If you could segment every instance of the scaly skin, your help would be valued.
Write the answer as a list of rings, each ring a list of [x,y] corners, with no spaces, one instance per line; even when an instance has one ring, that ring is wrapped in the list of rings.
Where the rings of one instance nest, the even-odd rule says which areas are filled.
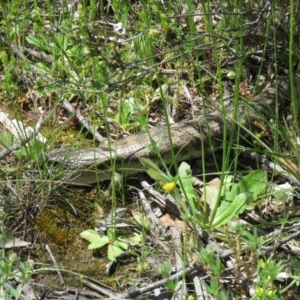
[[[76,148],[64,147],[59,149],[55,149],[49,153],[49,161],[55,163],[62,163],[68,174],[65,182],[69,184],[80,185],[89,185],[99,181],[111,180],[112,171],[127,175],[138,173],[143,171],[143,166],[139,159],[142,157],[149,158],[159,163],[158,152],[166,165],[171,164],[173,160],[170,149],[172,144],[177,162],[188,160],[201,157],[204,148],[206,153],[210,153],[223,147],[224,132],[228,134],[237,128],[239,124],[250,128],[251,124],[257,119],[259,114],[264,114],[265,116],[272,117],[274,113],[276,105],[284,106],[289,98],[289,80],[285,77],[278,80],[278,82],[267,87],[259,94],[247,103],[241,100],[239,104],[239,110],[234,119],[232,109],[226,110],[226,131],[224,131],[224,115],[219,111],[188,121],[170,125],[170,135],[166,126],[155,127],[150,129],[146,132],[137,133],[123,138],[108,145],[101,144],[95,148]],[[153,144],[157,145],[154,151]]]

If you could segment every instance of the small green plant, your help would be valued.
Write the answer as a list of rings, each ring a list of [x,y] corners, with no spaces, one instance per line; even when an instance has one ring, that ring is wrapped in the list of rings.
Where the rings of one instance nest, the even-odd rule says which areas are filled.
[[[217,196],[213,199],[211,204],[212,212],[210,216],[209,225],[210,227],[215,228],[219,227],[225,224],[234,217],[238,216],[239,214],[243,212],[249,203],[257,200],[260,195],[265,191],[267,183],[267,177],[266,173],[260,170],[250,171],[246,176],[242,177],[238,183],[231,182],[233,177],[227,176],[224,184],[221,187]]]
[[[137,268],[139,272],[142,272],[148,269],[149,265],[149,263],[147,259],[148,255],[152,253],[154,251],[150,249],[152,248],[147,247],[147,235],[151,226],[149,219],[143,213],[140,217],[136,218],[135,219],[135,220],[141,231],[140,238],[141,236],[141,240],[139,244],[141,252],[140,256],[138,257],[137,258],[137,264],[138,262]]]
[[[120,105],[119,112],[116,114],[115,119],[118,124],[122,125],[125,129],[129,130],[141,127],[142,129],[146,129],[147,127],[147,114],[145,113],[147,110],[147,106],[142,104],[138,101],[132,97],[128,99],[122,100],[122,104]]]
[[[7,241],[8,237],[7,233],[4,228],[4,224],[5,216],[1,216],[0,221],[0,240],[1,244],[0,253],[1,258],[0,263],[0,299],[18,299],[20,298],[23,286],[31,277],[33,272],[32,264],[27,262],[21,262],[19,257],[11,250],[5,248],[5,242]]]
[[[172,269],[172,265],[170,261],[167,261],[163,263],[157,268],[157,274],[165,278],[171,275]]]
[[[172,269],[172,264],[170,261],[166,261],[160,265],[159,266],[156,271],[158,275],[164,277],[162,278],[167,278],[171,275]],[[166,287],[167,287],[169,291],[174,291],[176,286],[176,282],[172,280],[171,280],[166,283]]]
[[[124,252],[129,250],[130,246],[138,245],[141,240],[140,235],[133,233],[132,235],[124,237],[116,237],[115,231],[108,229],[106,235],[100,235],[97,231],[92,229],[88,229],[80,233],[80,237],[86,240],[90,243],[87,249],[93,250],[102,248],[107,246],[107,250],[108,260],[115,261],[118,256]]]
[[[283,295],[294,286],[299,287],[300,285],[300,264],[298,259],[296,258],[292,258],[294,259],[291,259],[290,263],[294,271],[293,280],[283,289],[279,292]]]
[[[202,201],[200,201],[200,197],[195,189],[193,185],[192,174],[190,167],[187,163],[183,162],[178,169],[178,175],[172,177],[169,172],[165,173],[160,169],[158,165],[148,159],[141,159],[142,163],[148,167],[147,173],[155,180],[159,180],[163,188],[171,194],[181,209],[185,220],[190,221],[195,221],[203,227],[207,227],[211,229],[220,227],[243,212],[249,203],[257,200],[260,195],[265,191],[267,183],[267,176],[265,172],[259,170],[249,172],[249,174],[241,178],[238,183],[233,183],[233,176],[227,176],[221,186],[210,188],[204,188],[203,193]],[[199,210],[203,212],[203,215],[199,214]],[[209,206],[207,204],[209,197]]]
[[[228,294],[223,290],[222,286],[219,281],[220,278],[222,274],[223,268],[223,267],[220,256],[218,254],[208,247],[204,248],[200,251],[201,260],[204,263],[208,266],[208,273],[210,276],[210,282],[209,284],[205,284],[206,286],[207,292],[211,295],[215,296],[215,299],[228,299]]]
[[[256,284],[256,294],[254,298],[256,300],[266,300],[281,299],[279,294],[273,282],[280,279],[278,276],[281,271],[283,270],[283,266],[281,262],[277,262],[272,259],[263,260],[265,259],[259,259],[257,269],[258,277],[258,281]]]

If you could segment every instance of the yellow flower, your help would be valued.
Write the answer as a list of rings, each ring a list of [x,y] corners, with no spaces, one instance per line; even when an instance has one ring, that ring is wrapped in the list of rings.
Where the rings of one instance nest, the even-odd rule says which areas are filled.
[[[272,298],[276,295],[276,291],[277,290],[267,289],[267,291],[264,289],[260,287],[258,287],[257,289],[256,287],[256,292],[257,296],[261,297],[265,295],[266,295],[271,298]]]
[[[175,182],[168,182],[163,185],[163,189],[170,193],[174,191],[176,184]]]
[[[258,296],[262,296],[264,294],[264,290],[260,287],[256,288],[256,293]]]
[[[270,289],[268,290],[267,291],[267,295],[268,297],[272,297],[273,298],[275,296],[276,292],[275,290]]]

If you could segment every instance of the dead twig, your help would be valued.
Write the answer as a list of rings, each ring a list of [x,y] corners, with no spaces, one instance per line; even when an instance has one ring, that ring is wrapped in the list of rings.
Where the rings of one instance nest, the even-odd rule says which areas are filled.
[[[182,237],[182,233],[180,229],[173,226],[171,226],[170,231],[171,229],[172,242],[173,240],[174,247],[175,263],[176,271],[178,270],[182,270],[184,267],[184,263],[182,258],[183,256],[183,248]],[[187,290],[186,283],[184,279],[180,279],[176,284],[174,293],[171,300],[187,299],[188,295]]]
[[[181,218],[181,213],[176,204],[175,203],[174,199],[172,199],[170,195],[164,196],[163,196],[153,188],[150,184],[143,180],[142,182],[141,180],[141,185],[145,191],[150,194],[153,198],[153,201],[157,204],[162,208],[166,209],[168,211],[173,215],[176,217]]]
[[[154,290],[155,289],[165,285],[170,281],[175,281],[185,276],[189,276],[193,274],[194,272],[198,272],[200,268],[201,267],[197,264],[195,263],[185,269],[181,270],[174,274],[168,277],[158,281],[145,287],[127,292],[124,296],[126,299],[126,297],[135,299],[138,296]],[[200,280],[204,280],[209,278],[209,275],[206,275],[202,277],[201,276]]]
[[[117,299],[115,300],[121,299],[123,300],[124,298],[122,295],[114,291],[110,288],[108,286],[104,286],[104,285],[90,280],[82,279],[82,283],[86,286],[101,294],[106,296],[112,299]],[[107,297],[106,299],[108,299]]]
[[[39,134],[39,130],[43,122],[44,118],[43,116],[40,116],[39,120],[37,122],[35,127],[30,135],[28,136],[26,136],[26,134],[24,139],[23,137],[21,141],[16,143],[4,150],[0,152],[0,159],[2,159],[7,156],[14,151],[15,151],[19,149],[25,145],[33,139]],[[20,135],[19,136],[20,138]]]
[[[300,181],[293,175],[284,170],[279,164],[274,163],[266,158],[265,156],[259,155],[256,153],[248,151],[243,151],[243,155],[245,158],[249,158],[257,160],[258,162],[267,167],[277,172],[283,177],[289,180],[292,184],[299,185],[300,183]]]
[[[95,137],[96,141],[101,142],[105,140],[105,138],[101,136],[94,127],[90,125],[86,118],[82,115],[79,109],[75,109],[70,103],[67,99],[63,99],[62,106],[70,113],[75,114],[80,123]]]
[[[50,245],[46,245],[46,250],[48,253],[56,269],[57,275],[58,273],[59,280],[62,286],[62,288],[64,291],[67,287],[67,285],[62,274],[62,273],[59,268],[56,260],[49,246]]]

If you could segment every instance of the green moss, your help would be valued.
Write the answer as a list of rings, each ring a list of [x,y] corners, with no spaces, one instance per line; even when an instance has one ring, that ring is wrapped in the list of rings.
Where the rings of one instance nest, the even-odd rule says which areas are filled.
[[[55,144],[62,144],[67,145],[71,144],[74,146],[81,146],[87,144],[87,140],[84,134],[80,134],[77,130],[71,127],[67,127],[62,130],[59,130],[53,131],[53,127],[49,126],[50,127],[45,127],[42,129],[42,133],[47,139],[51,140],[52,137],[55,137]]]
[[[57,245],[64,245],[73,241],[74,235],[71,228],[68,220],[66,217],[66,213],[61,209],[44,209],[36,221],[36,229],[41,232],[42,238],[48,243],[53,243]]]

